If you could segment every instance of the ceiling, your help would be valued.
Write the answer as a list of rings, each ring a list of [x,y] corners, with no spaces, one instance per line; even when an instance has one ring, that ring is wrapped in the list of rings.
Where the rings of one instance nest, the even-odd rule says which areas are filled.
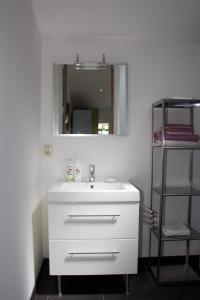
[[[72,37],[81,38],[85,37],[96,38],[130,39],[153,38],[169,39],[192,42],[200,42],[200,0],[31,0],[39,28],[43,37],[67,38]]]

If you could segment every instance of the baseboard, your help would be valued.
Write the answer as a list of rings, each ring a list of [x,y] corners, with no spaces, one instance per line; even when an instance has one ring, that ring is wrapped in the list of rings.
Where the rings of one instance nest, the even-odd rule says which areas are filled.
[[[36,285],[35,285],[32,292],[30,299],[31,300],[35,300],[36,294]]]
[[[37,275],[37,277],[35,281],[34,287],[31,295],[30,300],[35,300],[37,293],[37,285],[38,279],[42,270],[44,263],[46,259],[43,258],[41,262],[41,265],[39,271]]]

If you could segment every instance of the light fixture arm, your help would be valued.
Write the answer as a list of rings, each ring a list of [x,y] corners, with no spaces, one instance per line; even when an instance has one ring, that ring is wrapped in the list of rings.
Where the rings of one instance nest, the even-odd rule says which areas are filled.
[[[105,54],[102,54],[102,63],[105,64],[106,64],[105,59]]]
[[[96,61],[98,62],[92,61],[80,61],[78,52],[76,55],[76,61],[74,65],[74,68],[77,70],[94,70],[107,69],[108,65],[105,60],[105,54],[102,54],[102,61],[100,62]]]
[[[76,57],[76,62],[78,65],[79,61],[79,54],[77,52]]]

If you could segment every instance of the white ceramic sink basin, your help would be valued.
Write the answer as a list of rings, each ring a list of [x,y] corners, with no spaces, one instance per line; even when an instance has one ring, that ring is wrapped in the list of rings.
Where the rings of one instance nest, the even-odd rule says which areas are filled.
[[[97,182],[57,182],[49,189],[48,196],[49,201],[58,202],[95,202],[99,201],[104,202],[117,202],[122,201],[122,202],[126,201],[130,202],[135,201],[139,202],[139,191],[135,186],[128,182],[119,182],[109,183],[101,181]]]
[[[100,182],[74,182],[70,183],[64,182],[60,185],[60,191],[76,191],[74,192],[81,191],[96,191],[94,190],[103,191],[107,191],[112,190],[110,191],[117,190],[128,190],[132,189],[133,186],[131,184],[127,183],[116,182],[112,183]]]

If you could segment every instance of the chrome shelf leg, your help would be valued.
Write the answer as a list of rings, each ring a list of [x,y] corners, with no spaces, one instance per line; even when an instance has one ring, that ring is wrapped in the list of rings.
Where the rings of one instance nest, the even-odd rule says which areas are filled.
[[[61,283],[61,276],[58,276],[58,296],[61,297],[62,296]]]
[[[130,295],[129,284],[129,275],[128,274],[124,275],[126,276],[125,281],[125,286],[126,284],[125,291],[125,295]]]

